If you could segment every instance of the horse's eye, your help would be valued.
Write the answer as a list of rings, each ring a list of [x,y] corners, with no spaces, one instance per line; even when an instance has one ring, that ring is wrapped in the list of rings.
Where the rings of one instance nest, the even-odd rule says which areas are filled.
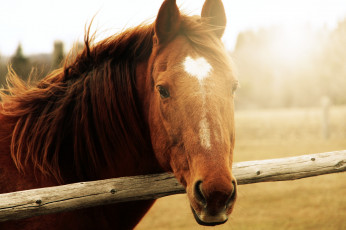
[[[157,87],[157,88],[160,94],[161,98],[166,99],[164,98],[169,98],[170,96],[170,94],[168,90],[164,87],[160,85],[158,86]]]

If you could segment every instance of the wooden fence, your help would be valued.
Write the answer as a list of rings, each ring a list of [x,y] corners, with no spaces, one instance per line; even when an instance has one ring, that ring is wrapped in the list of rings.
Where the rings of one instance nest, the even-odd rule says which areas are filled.
[[[0,221],[15,220],[40,215],[59,212],[107,204],[138,200],[154,199],[169,195],[181,193],[185,193],[184,189],[170,173],[110,179],[88,182],[84,182],[52,187],[22,191],[4,194],[0,194]],[[285,158],[256,161],[251,161],[236,163],[233,164],[233,173],[237,180],[239,185],[262,182],[292,180],[319,175],[346,171],[346,150]]]

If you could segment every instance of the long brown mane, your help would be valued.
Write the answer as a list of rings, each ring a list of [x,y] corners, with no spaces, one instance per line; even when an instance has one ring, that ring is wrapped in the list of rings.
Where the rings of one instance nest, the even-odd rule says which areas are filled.
[[[136,95],[135,75],[136,63],[148,58],[151,52],[153,31],[153,26],[140,26],[107,39],[92,47],[88,32],[85,38],[85,48],[74,60],[66,63],[64,68],[58,69],[37,84],[30,86],[19,79],[12,70],[8,77],[9,84],[8,89],[1,92],[2,108],[1,113],[8,117],[14,118],[16,122],[13,130],[11,148],[11,155],[18,169],[23,170],[28,161],[45,174],[51,174],[60,180],[67,176],[61,169],[69,171],[75,168],[80,179],[88,180],[95,178],[95,170],[99,167],[110,166],[116,160],[120,161],[124,154],[130,153],[135,156],[149,148],[143,121],[138,110],[138,99]]]
[[[86,33],[84,50],[71,61],[67,61],[64,67],[54,71],[45,78],[37,83],[31,84],[25,83],[11,70],[8,77],[8,88],[0,90],[1,108],[0,113],[14,122],[11,140],[11,155],[18,169],[23,171],[28,163],[33,163],[34,169],[38,169],[45,174],[52,175],[61,182],[68,182],[71,175],[75,175],[80,180],[92,180],[98,177],[96,172],[98,168],[113,167],[123,163],[129,155],[136,158],[140,168],[140,155],[152,150],[148,130],[141,114],[136,87],[136,63],[147,60],[151,54],[153,41],[154,25],[141,25],[106,39],[92,46],[92,38]],[[228,59],[224,57],[218,51],[223,47],[213,47],[214,42],[209,34],[214,28],[204,26],[200,23],[198,18],[189,18],[184,16],[181,24],[180,33],[187,37],[194,47],[202,52],[210,54],[218,54],[214,58],[220,63]]]

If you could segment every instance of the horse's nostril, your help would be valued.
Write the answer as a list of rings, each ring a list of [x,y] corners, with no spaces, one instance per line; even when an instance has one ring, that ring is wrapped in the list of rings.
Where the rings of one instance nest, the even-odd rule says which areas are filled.
[[[194,188],[194,194],[196,199],[200,202],[201,202],[201,203],[204,207],[207,203],[206,199],[202,191],[202,181],[200,180],[196,182]]]
[[[237,186],[235,181],[232,181],[233,189],[229,198],[226,203],[227,207],[228,206],[234,201],[236,197],[236,192],[237,194],[236,189],[237,191],[236,186]]]

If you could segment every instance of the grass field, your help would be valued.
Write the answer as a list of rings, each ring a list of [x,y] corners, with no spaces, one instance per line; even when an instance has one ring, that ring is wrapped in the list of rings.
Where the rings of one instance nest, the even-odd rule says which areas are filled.
[[[212,229],[248,230],[253,229],[260,230],[283,229],[306,230],[346,230],[346,173],[340,173],[286,182],[270,182],[238,186],[239,194],[235,209],[227,223],[221,226],[217,226]],[[236,145],[234,158],[236,162],[252,160],[257,160],[307,154],[346,149],[346,107],[332,107],[330,111],[330,138],[326,140],[322,138],[321,127],[321,112],[319,108],[303,109],[252,111],[242,111],[236,112]],[[176,195],[159,199],[135,230],[160,229],[211,229],[211,227],[203,227],[198,225],[193,218],[186,195]]]

